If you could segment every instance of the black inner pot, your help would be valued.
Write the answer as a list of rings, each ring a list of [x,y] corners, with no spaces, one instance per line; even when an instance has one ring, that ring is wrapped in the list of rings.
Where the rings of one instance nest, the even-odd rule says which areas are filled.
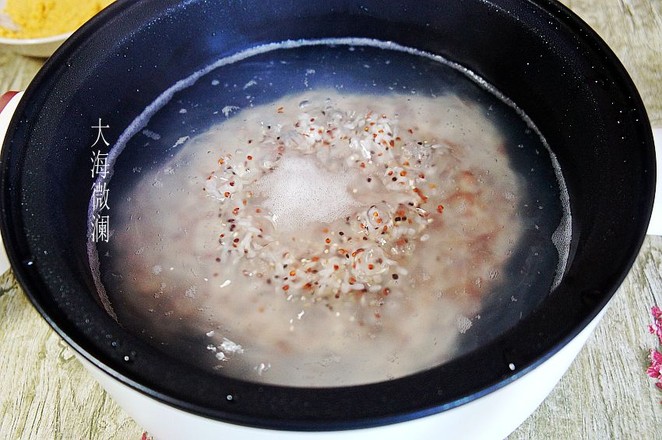
[[[503,386],[546,360],[579,332],[609,300],[631,267],[644,237],[652,206],[655,177],[655,162],[651,132],[641,100],[622,66],[601,40],[568,10],[554,1],[514,1],[445,0],[422,2],[338,1],[245,1],[239,2],[148,0],[137,2],[119,1],[82,28],[52,57],[27,90],[10,127],[2,157],[2,231],[14,271],[36,308],[64,339],[89,360],[123,382],[162,401],[208,417],[243,424],[281,429],[318,430],[355,428],[396,422],[455,407]],[[537,125],[559,160],[570,195],[573,234],[568,265],[562,283],[514,327],[490,343],[437,368],[388,382],[350,387],[306,389],[252,384],[200,371],[164,355],[119,326],[97,303],[86,251],[87,210],[91,193],[90,156],[96,133],[91,127],[100,118],[109,126],[104,135],[115,140],[158,95],[179,80],[221,58],[261,44],[287,40],[356,37],[393,42],[446,57],[478,74],[517,104]]]

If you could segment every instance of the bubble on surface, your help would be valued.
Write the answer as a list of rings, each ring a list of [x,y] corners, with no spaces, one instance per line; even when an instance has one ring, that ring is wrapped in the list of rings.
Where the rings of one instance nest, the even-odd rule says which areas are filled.
[[[351,180],[352,174],[346,173],[339,178],[339,174],[326,171],[318,166],[313,158],[302,157],[284,157],[277,168],[258,182],[258,190],[267,197],[264,206],[271,211],[276,227],[286,231],[294,231],[310,223],[317,222],[331,223],[335,220],[352,213],[359,204],[348,191],[348,185]]]

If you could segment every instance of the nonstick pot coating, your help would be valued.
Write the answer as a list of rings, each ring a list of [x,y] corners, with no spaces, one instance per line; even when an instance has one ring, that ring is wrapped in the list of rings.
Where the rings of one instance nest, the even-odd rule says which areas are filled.
[[[567,9],[552,1],[514,1],[444,0],[421,2],[345,1],[201,1],[144,0],[118,1],[75,34],[46,64],[24,95],[10,128],[2,156],[2,232],[15,273],[36,308],[56,331],[82,355],[119,380],[162,401],[216,419],[271,428],[311,430],[343,429],[395,422],[447,409],[482,396],[512,381],[552,355],[580,331],[608,301],[629,270],[643,240],[652,205],[655,175],[652,137],[643,105],[623,67],[600,39]],[[527,113],[546,138],[560,162],[570,194],[573,232],[570,259],[562,283],[514,328],[487,345],[435,369],[385,383],[341,388],[303,389],[252,384],[207,373],[167,357],[123,329],[104,312],[93,295],[94,288],[86,254],[87,209],[93,180],[88,172],[92,144],[96,133],[90,128],[100,117],[109,127],[105,137],[115,139],[164,89],[220,58],[260,44],[288,40],[346,37],[374,38],[438,54],[463,65],[491,83]]]

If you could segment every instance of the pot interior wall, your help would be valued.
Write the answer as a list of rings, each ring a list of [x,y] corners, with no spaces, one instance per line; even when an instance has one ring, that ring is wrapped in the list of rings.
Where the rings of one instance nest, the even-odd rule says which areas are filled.
[[[458,405],[459,399],[476,398],[533,367],[573,336],[604,306],[626,274],[641,244],[650,212],[654,179],[654,161],[650,129],[640,99],[623,69],[606,47],[572,15],[554,2],[493,1],[363,2],[246,1],[234,2],[147,0],[139,2],[119,2],[82,29],[50,60],[27,91],[12,126],[3,157],[3,230],[17,275],[40,312],[76,348],[134,386],[165,401],[216,418],[278,428],[321,429],[354,427],[392,421]],[[214,61],[260,44],[289,40],[355,37],[389,41],[446,57],[483,77],[528,114],[546,138],[560,162],[570,194],[573,234],[570,259],[563,282],[516,327],[495,341],[439,368],[389,383],[350,388],[312,390],[257,386],[195,370],[164,356],[114,323],[89,293],[94,290],[86,250],[87,211],[92,183],[90,159],[99,118],[110,127],[103,133],[113,141],[168,87]],[[510,362],[519,368],[510,372]]]

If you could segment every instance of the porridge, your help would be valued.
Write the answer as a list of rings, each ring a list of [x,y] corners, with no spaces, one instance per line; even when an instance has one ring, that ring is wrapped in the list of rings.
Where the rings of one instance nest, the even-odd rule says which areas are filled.
[[[367,383],[399,377],[433,367],[452,358],[459,336],[466,331],[495,287],[508,281],[503,269],[522,237],[520,178],[511,167],[500,130],[485,117],[482,107],[451,94],[438,97],[341,93],[324,89],[290,95],[274,102],[243,109],[186,142],[166,165],[141,176],[114,212],[117,225],[109,243],[110,260],[106,265],[104,282],[112,292],[119,321],[161,344],[186,340],[182,355],[196,358],[194,362],[230,376],[267,383],[304,386],[328,386]]]

